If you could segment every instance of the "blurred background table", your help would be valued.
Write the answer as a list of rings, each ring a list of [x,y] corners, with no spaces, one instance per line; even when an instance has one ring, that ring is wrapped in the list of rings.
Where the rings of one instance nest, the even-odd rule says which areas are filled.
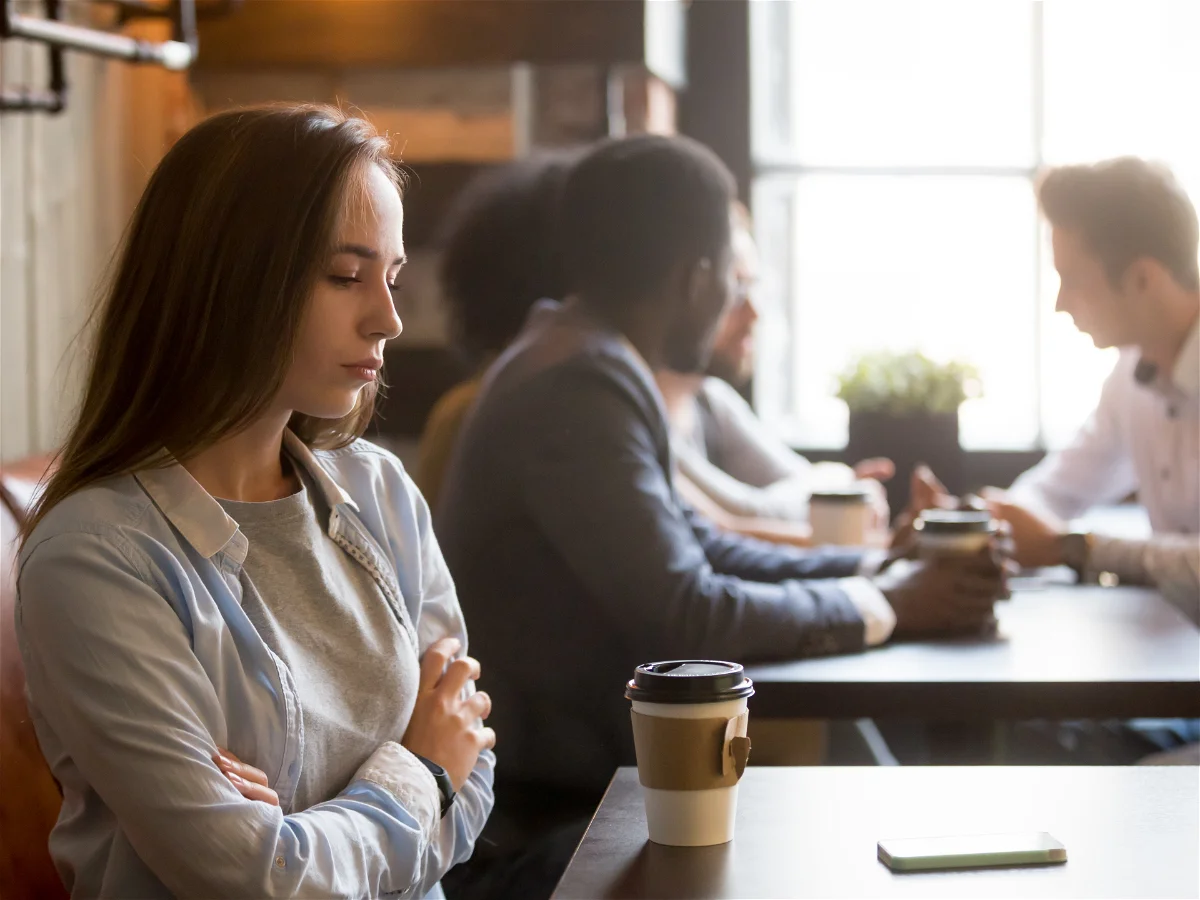
[[[1050,583],[1016,590],[1012,600],[997,603],[998,633],[990,638],[895,643],[860,654],[749,666],[746,673],[755,681],[756,694],[751,701],[751,717],[854,719],[862,717],[957,720],[1200,717],[1200,630],[1152,589],[1120,587],[1068,586]]]

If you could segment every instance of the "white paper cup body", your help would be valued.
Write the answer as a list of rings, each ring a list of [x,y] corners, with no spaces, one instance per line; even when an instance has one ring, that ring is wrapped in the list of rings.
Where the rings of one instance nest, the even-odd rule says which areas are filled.
[[[827,500],[814,496],[809,503],[809,516],[813,545],[863,546],[867,543],[872,521],[872,507],[865,497],[862,501]]]
[[[643,792],[649,837],[655,843],[673,846],[706,846],[727,843],[733,839],[737,802],[738,785],[702,790],[663,790],[643,787]],[[747,698],[714,703],[682,704],[664,704],[632,701],[633,710],[642,715],[669,718],[735,718],[747,711]]]
[[[982,552],[995,535],[991,531],[956,534],[921,534],[918,539],[919,555],[925,558],[944,556],[970,555]]]

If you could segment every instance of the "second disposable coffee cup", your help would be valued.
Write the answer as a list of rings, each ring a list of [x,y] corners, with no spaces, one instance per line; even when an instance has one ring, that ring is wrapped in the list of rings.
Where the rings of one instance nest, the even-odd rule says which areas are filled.
[[[931,509],[921,513],[913,526],[917,534],[919,552],[922,557],[975,554],[981,552],[995,536],[998,527],[989,512],[974,510],[953,510]]]
[[[725,843],[733,839],[738,783],[748,761],[749,749],[747,700],[754,692],[752,682],[737,663],[702,660],[676,660],[641,665],[627,684],[626,697],[632,701],[631,715],[639,776],[642,785],[650,840],[656,843],[677,846],[704,846]]]
[[[867,543],[874,514],[869,493],[863,488],[853,486],[845,488],[812,492],[809,501],[809,520],[812,532],[813,545],[861,546]]]

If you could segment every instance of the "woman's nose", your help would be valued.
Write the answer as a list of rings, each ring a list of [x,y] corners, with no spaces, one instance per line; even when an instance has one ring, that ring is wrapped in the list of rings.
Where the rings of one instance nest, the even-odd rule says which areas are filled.
[[[403,325],[398,312],[395,292],[384,282],[376,293],[371,306],[372,312],[368,330],[373,335],[379,335],[389,340],[398,336],[402,333]]]

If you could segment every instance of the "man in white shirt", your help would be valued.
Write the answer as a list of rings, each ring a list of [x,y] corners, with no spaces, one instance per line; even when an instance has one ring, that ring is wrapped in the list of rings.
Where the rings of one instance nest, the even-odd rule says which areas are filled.
[[[1083,578],[1110,571],[1126,582],[1155,584],[1194,620],[1200,613],[1200,278],[1197,256],[1200,239],[1195,208],[1167,169],[1128,156],[1087,166],[1070,166],[1048,171],[1038,186],[1039,203],[1052,228],[1053,260],[1062,280],[1057,303],[1100,348],[1121,347],[1120,359],[1104,386],[1099,405],[1068,448],[1052,454],[1018,479],[1007,493],[991,492],[993,510],[1011,524],[1018,562],[1030,566],[1069,564]],[[1073,530],[1066,523],[1095,505],[1118,502],[1135,491],[1148,513],[1155,537],[1147,541],[1129,541]]]

